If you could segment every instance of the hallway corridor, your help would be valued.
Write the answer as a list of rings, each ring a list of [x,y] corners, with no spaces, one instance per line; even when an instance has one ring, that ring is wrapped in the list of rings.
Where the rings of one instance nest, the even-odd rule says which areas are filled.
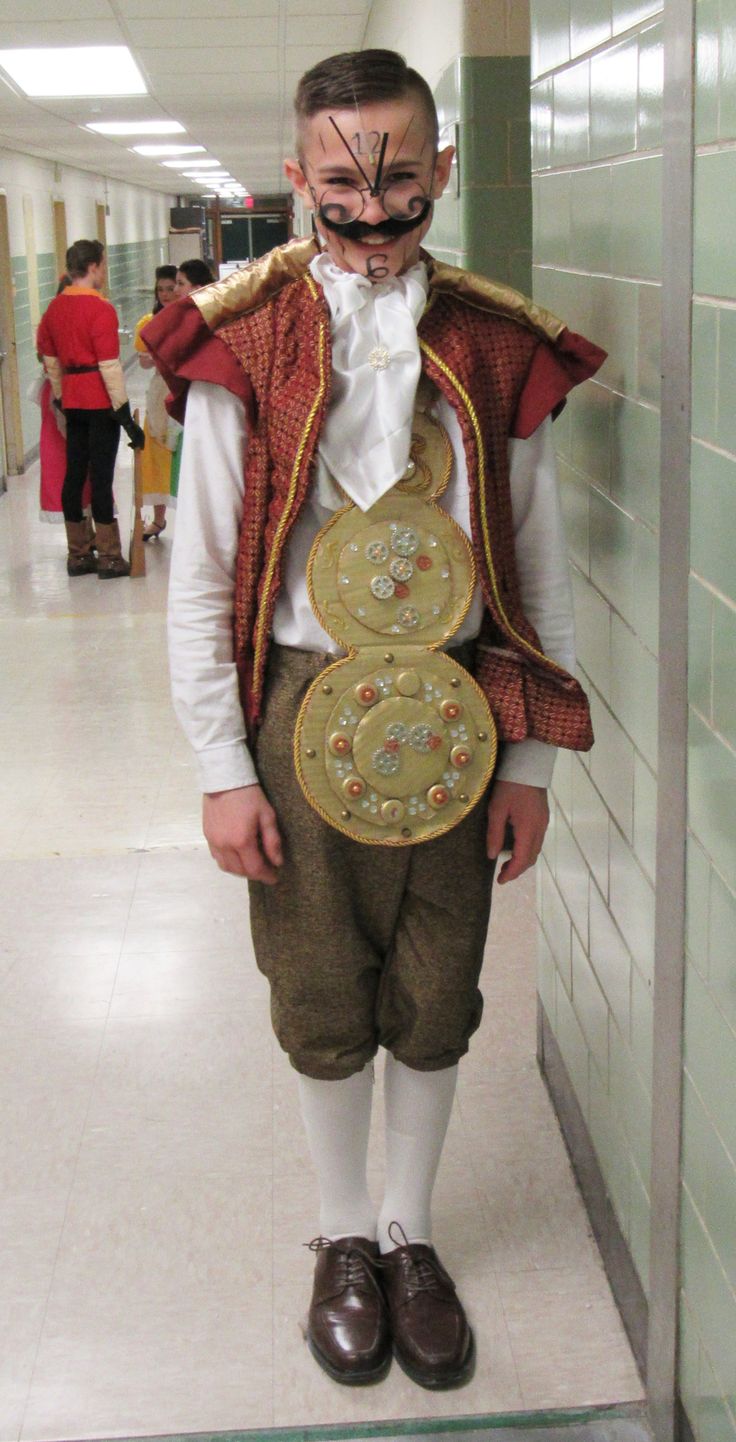
[[[487,959],[485,1021],[465,1066],[436,1195],[436,1241],[468,1304],[478,1339],[478,1373],[462,1391],[433,1395],[414,1386],[395,1365],[386,1383],[371,1389],[342,1389],[317,1370],[298,1330],[307,1306],[317,1205],[289,1065],[271,1038],[266,988],[252,961],[244,884],[217,871],[201,841],[193,769],[170,708],[164,650],[164,607],[171,534],[147,551],[147,579],[101,587],[95,577],[67,581],[62,529],[37,522],[37,466],[0,501],[2,732],[1,772],[3,932],[0,971],[3,1201],[0,1234],[6,1302],[0,1323],[0,1442],[141,1435],[549,1409],[638,1399],[643,1394],[534,1059],[534,919],[530,886],[499,892]],[[125,535],[130,500],[130,453],[122,448],[116,492]],[[372,1147],[372,1178],[380,1181],[378,1136]]]

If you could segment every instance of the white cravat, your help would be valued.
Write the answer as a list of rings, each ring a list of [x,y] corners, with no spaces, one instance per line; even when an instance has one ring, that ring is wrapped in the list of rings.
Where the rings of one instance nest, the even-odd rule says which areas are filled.
[[[419,262],[400,276],[375,284],[362,275],[341,270],[324,251],[310,263],[310,271],[325,293],[332,320],[332,395],[319,446],[320,461],[359,508],[366,512],[404,474],[409,458],[416,391],[421,369],[417,324],[427,302],[428,281],[425,263]]]

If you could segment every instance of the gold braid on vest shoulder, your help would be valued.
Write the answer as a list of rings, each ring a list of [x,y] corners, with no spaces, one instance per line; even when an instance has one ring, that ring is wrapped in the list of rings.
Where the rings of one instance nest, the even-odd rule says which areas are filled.
[[[211,331],[226,323],[263,306],[288,284],[303,277],[307,273],[310,262],[319,253],[315,240],[302,238],[278,247],[225,279],[206,286],[192,293],[189,297],[199,310],[205,323]]]
[[[312,237],[297,239],[277,248],[226,278],[199,289],[190,296],[210,331],[266,304],[287,285],[302,278],[318,251],[317,243]],[[463,303],[516,322],[554,344],[565,329],[564,322],[514,289],[468,271],[434,260],[425,252],[421,252],[429,273],[430,295],[449,295]]]
[[[473,307],[515,321],[554,345],[566,328],[564,322],[518,291],[474,273],[425,257],[428,263],[430,294],[448,294]]]

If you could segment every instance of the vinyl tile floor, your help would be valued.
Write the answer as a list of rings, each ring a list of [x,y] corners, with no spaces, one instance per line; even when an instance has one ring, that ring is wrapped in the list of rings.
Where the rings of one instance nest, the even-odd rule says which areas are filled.
[[[172,527],[148,549],[146,579],[102,585],[93,577],[67,579],[63,528],[38,523],[36,466],[0,498],[0,841],[3,935],[0,957],[0,1090],[2,1096],[0,1252],[4,1257],[0,1325],[0,1442],[173,1434],[499,1413],[637,1401],[642,1389],[535,1061],[535,922],[532,881],[497,891],[486,959],[484,1023],[465,1062],[435,1196],[435,1241],[460,1287],[477,1333],[478,1367],[472,1382],[459,1392],[431,1394],[413,1385],[397,1367],[374,1389],[342,1389],[317,1369],[302,1340],[312,1258],[303,1245],[317,1230],[317,1197],[299,1121],[293,1073],[271,1037],[266,986],[253,964],[244,883],[218,872],[202,843],[193,768],[169,702],[164,643],[164,612]],[[380,1063],[369,1172],[377,1196],[382,1185]],[[124,535],[130,508],[130,453],[121,447],[116,492]]]

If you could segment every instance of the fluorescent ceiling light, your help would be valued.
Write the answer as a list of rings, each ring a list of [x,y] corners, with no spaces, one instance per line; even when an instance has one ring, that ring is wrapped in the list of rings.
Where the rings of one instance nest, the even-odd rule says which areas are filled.
[[[87,123],[84,128],[106,136],[161,135],[185,133],[185,128],[181,123],[171,120],[151,120],[147,121],[132,121]]]
[[[20,89],[29,97],[94,97],[143,95],[147,93],[145,82],[128,48],[123,46],[87,46],[0,50],[0,66]]]
[[[144,144],[130,147],[132,151],[142,156],[153,158],[158,158],[164,156],[178,156],[192,155],[196,153],[205,153],[206,147],[199,145],[148,145]]]
[[[190,170],[193,166],[196,163],[187,159],[181,160],[171,160],[163,161],[161,164],[167,168],[185,170]],[[221,163],[214,159],[203,159],[196,162],[197,168],[199,170],[214,168],[219,171],[221,168]]]

